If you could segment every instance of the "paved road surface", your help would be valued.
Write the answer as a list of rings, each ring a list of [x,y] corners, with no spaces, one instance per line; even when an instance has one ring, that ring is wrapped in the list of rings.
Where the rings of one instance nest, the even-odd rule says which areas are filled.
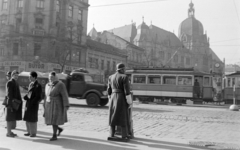
[[[236,112],[230,111],[224,108],[214,108],[174,106],[158,105],[139,104],[134,106],[133,111],[134,132],[136,137],[138,136],[142,136],[150,138],[159,138],[182,139],[192,141],[203,141],[223,143],[227,143],[240,144],[240,112]],[[70,122],[64,125],[65,129],[71,131],[89,131],[103,133],[108,133],[108,106],[104,107],[92,108],[86,106],[85,101],[79,101],[71,99],[71,103],[76,103],[70,109],[68,113],[69,118]],[[42,115],[43,115],[43,109],[41,104],[39,115],[38,129],[41,130],[49,129],[50,127],[45,125]],[[0,119],[0,127],[5,127],[5,122],[3,116]],[[22,121],[18,122],[18,127],[25,128],[25,122]]]

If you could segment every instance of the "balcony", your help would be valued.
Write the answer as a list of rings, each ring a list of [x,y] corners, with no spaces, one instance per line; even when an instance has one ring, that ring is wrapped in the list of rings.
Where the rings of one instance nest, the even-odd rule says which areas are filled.
[[[38,36],[44,36],[45,35],[45,31],[42,29],[33,29],[32,32],[33,35]]]

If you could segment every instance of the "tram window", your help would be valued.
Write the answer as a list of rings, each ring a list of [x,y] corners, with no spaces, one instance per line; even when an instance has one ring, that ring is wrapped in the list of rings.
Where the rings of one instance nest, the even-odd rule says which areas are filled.
[[[231,87],[231,78],[227,78],[227,87]]]
[[[209,86],[210,84],[210,77],[204,77],[204,84],[205,86]]]
[[[134,75],[133,78],[133,83],[146,83],[146,76],[144,75]]]
[[[190,76],[178,76],[178,85],[192,85],[192,77]]]
[[[236,85],[235,84],[235,78],[232,78],[232,86]]]
[[[163,84],[174,85],[176,85],[176,76],[163,76]]]
[[[148,78],[148,84],[161,84],[161,76],[157,75],[149,75]]]
[[[237,77],[236,80],[236,87],[240,87],[240,77]]]

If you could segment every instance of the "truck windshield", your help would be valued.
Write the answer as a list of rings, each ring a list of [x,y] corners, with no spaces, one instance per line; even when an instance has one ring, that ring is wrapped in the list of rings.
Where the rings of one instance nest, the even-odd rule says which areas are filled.
[[[91,76],[87,75],[85,75],[85,82],[93,82],[93,80]]]

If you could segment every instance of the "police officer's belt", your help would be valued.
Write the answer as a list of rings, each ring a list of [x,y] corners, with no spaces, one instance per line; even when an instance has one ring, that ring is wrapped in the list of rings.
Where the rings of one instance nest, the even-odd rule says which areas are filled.
[[[119,89],[114,89],[113,88],[112,93],[124,93],[123,90]]]

